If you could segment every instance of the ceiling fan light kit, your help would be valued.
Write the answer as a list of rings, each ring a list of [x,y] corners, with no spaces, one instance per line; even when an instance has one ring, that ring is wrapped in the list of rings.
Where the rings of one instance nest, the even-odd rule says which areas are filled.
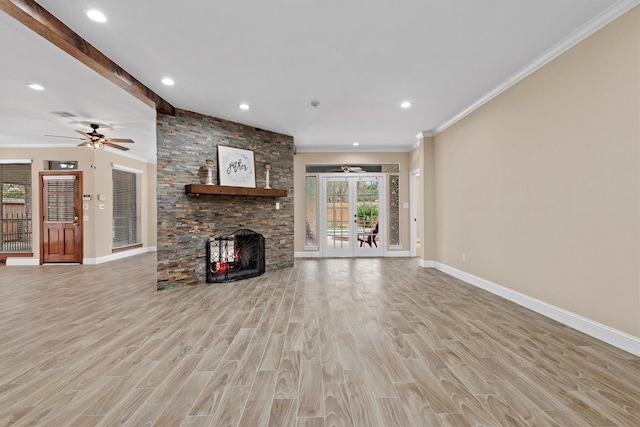
[[[95,149],[100,149],[104,148],[104,144],[98,140],[94,140],[90,141],[87,141],[77,145],[79,146],[83,146]]]

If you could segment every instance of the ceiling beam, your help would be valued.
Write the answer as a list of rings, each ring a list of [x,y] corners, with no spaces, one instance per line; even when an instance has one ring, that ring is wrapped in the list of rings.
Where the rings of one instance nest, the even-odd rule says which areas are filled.
[[[162,114],[175,115],[175,108],[169,103],[128,73],[41,6],[33,0],[0,0],[0,9],[49,41],[87,66]]]

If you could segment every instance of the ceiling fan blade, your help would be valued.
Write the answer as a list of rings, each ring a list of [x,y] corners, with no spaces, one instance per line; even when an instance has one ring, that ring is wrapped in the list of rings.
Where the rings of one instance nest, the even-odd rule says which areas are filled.
[[[74,139],[79,140],[83,140],[86,138],[72,137],[65,136],[53,135],[49,135],[47,134],[43,136],[50,137],[61,138]]]
[[[90,124],[94,132],[88,133],[79,130],[75,130],[85,138],[51,135],[44,135],[46,136],[64,138],[82,140],[84,141],[77,146],[81,146],[93,148],[100,148],[104,145],[123,151],[127,151],[130,149],[115,143],[134,143],[133,140],[126,138],[106,138],[97,132],[98,125],[94,124]]]
[[[109,142],[104,142],[104,145],[107,146],[118,149],[118,150],[127,151],[130,149],[126,147],[125,147]]]
[[[134,141],[130,139],[114,138],[105,138],[105,142],[112,143],[112,142],[125,143],[134,143]]]

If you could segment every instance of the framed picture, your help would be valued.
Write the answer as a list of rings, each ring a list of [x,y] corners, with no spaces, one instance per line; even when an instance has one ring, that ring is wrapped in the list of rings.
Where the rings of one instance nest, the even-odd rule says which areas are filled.
[[[249,150],[235,148],[218,145],[218,162],[219,184],[223,186],[252,187],[250,188],[256,188],[254,156],[253,151]]]

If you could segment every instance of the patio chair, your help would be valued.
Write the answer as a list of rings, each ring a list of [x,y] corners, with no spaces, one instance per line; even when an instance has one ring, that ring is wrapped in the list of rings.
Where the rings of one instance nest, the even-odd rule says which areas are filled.
[[[373,246],[377,247],[376,236],[377,238],[378,230],[378,223],[376,223],[374,227],[367,233],[358,236],[359,246],[359,247],[363,247],[364,244],[368,244],[371,248]]]

